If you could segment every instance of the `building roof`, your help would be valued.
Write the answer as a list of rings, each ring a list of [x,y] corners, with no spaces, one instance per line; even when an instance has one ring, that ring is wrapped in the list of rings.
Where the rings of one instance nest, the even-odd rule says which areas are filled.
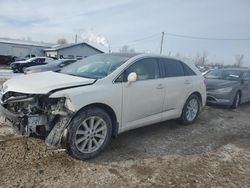
[[[103,53],[107,50],[102,50],[104,49],[101,50],[98,46],[98,48],[93,45],[91,45],[86,42],[83,42],[79,43],[73,43],[67,44],[55,45],[49,48],[44,49],[44,51],[55,51],[67,48],[73,47],[79,45],[85,45],[89,46],[89,47],[94,49],[102,53]]]
[[[18,39],[2,38],[0,38],[0,43],[15,44],[25,45],[32,46],[47,47],[49,47],[55,44],[50,43],[38,42],[31,41]]]

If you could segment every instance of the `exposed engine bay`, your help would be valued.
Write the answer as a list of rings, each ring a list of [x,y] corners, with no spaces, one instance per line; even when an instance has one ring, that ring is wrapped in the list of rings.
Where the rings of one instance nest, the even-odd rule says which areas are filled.
[[[40,137],[38,138],[46,139],[46,142],[48,149],[57,149],[60,145],[62,136],[65,129],[70,121],[73,113],[65,107],[65,98],[49,98],[49,94],[28,94],[13,92],[10,91],[1,96],[1,111],[5,113],[5,117],[20,134],[27,136]]]

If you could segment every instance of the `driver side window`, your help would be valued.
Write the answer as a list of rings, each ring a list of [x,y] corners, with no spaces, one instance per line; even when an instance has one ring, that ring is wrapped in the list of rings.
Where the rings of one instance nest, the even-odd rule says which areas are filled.
[[[143,80],[147,80],[160,78],[159,68],[158,65],[158,61],[154,58],[147,58],[139,60],[133,64],[126,70],[124,75],[125,77],[125,81],[127,81],[127,78],[130,73],[135,72],[137,75],[137,79],[138,81]]]

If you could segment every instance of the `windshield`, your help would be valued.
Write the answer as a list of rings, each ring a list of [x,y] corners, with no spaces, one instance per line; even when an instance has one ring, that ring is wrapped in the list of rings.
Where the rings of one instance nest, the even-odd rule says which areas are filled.
[[[92,56],[91,56],[84,59],[78,61],[70,65],[63,68],[60,72],[66,74],[83,77],[92,78],[97,79],[105,77],[111,73],[117,68],[129,59],[129,57],[127,57],[109,54],[100,54]]]
[[[213,70],[209,71],[206,75],[205,73],[205,78],[210,79],[215,79],[232,80],[239,80],[241,78],[242,72],[241,70],[231,70],[215,69],[217,70]]]

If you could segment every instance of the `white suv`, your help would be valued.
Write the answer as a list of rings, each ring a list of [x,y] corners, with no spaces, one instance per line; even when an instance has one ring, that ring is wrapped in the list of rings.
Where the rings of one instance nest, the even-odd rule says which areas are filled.
[[[24,135],[31,136],[44,137],[48,148],[51,149],[56,149],[60,147],[65,147],[70,154],[79,159],[86,159],[94,157],[102,151],[108,144],[111,137],[128,130],[171,119],[179,119],[183,124],[188,125],[195,121],[206,101],[206,91],[203,77],[197,68],[192,64],[188,64],[179,60],[157,55],[141,54],[100,54],[89,57],[72,64],[66,67],[59,72],[45,72],[22,76],[11,79],[4,83],[1,92],[1,111],[20,133]]]

